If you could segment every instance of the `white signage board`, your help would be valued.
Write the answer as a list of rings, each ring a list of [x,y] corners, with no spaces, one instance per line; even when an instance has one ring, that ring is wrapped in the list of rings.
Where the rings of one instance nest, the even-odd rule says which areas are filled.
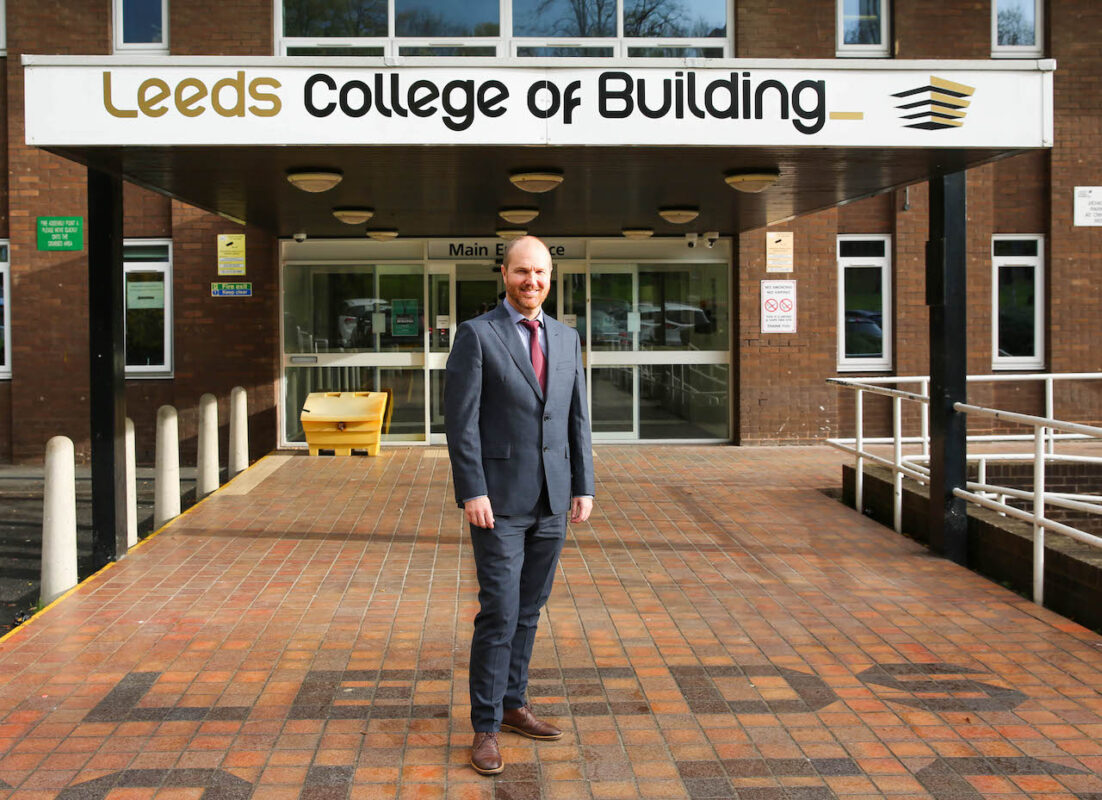
[[[761,333],[797,333],[797,289],[795,280],[762,280],[761,285]]]
[[[1052,73],[1037,61],[1000,68],[989,62],[891,62],[871,68],[820,61],[731,62],[725,67],[522,66],[478,67],[456,65],[393,67],[366,58],[352,65],[272,57],[243,59],[171,57],[138,64],[100,57],[25,56],[26,142],[31,145],[311,145],[418,144],[515,145],[610,145],[929,147],[1011,148],[1052,146]],[[937,97],[939,116],[925,112]]]
[[[1074,187],[1074,226],[1102,226],[1102,187]]]
[[[500,238],[483,238],[479,239],[436,239],[428,241],[428,258],[435,260],[474,261],[487,261],[500,264],[508,242]],[[543,239],[554,259],[573,259],[585,257],[585,241],[574,239]]]
[[[766,232],[766,272],[782,272],[789,273],[793,271],[794,265],[794,237],[792,232]]]

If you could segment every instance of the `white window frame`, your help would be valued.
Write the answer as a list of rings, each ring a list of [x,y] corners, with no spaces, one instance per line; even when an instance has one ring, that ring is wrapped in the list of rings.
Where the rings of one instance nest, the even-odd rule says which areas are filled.
[[[6,0],[0,0],[0,57],[3,57],[7,55],[6,41]]]
[[[173,336],[174,324],[173,301],[173,247],[171,239],[140,238],[124,239],[124,293],[126,292],[125,282],[127,274],[138,272],[160,272],[164,277],[164,365],[125,365],[125,378],[171,378],[174,374],[174,343]],[[167,260],[162,262],[150,261],[141,261],[127,262],[125,256],[125,248],[131,245],[158,246],[167,246]],[[127,310],[126,298],[124,294],[123,322],[124,322],[124,347]]]
[[[1034,7],[1035,33],[1035,44],[1026,46],[1020,46],[998,45],[998,25],[997,14],[999,0],[991,0],[991,58],[1038,58],[1043,56],[1044,50],[1044,33],[1043,20],[1044,4],[1043,0],[1032,0]]]
[[[629,48],[643,47],[720,49],[724,58],[733,57],[734,8],[731,2],[725,3],[726,35],[721,38],[637,38],[623,35],[623,1],[617,4],[617,36],[593,38],[512,37],[512,0],[499,0],[499,35],[486,37],[398,37],[395,32],[394,0],[388,1],[388,36],[359,38],[287,37],[283,36],[283,0],[273,0],[274,53],[285,56],[289,48],[350,48],[368,47],[383,48],[382,56],[388,58],[405,58],[399,54],[402,47],[440,47],[461,48],[494,47],[496,56],[516,58],[520,48],[533,47],[562,48],[612,48],[610,56],[586,56],[590,58],[627,59]],[[677,56],[662,60],[678,61]]]
[[[169,0],[160,0],[162,9],[162,43],[126,43],[124,39],[123,8],[124,0],[113,0],[113,14],[114,48],[115,52],[135,52],[154,55],[159,54],[169,54]]]
[[[846,0],[836,0],[836,57],[845,58],[863,57],[868,58],[885,58],[891,55],[892,48],[890,20],[891,16],[891,0],[881,0],[880,28],[881,40],[880,44],[848,44],[844,42],[845,26],[845,17],[844,8]]]
[[[11,379],[12,375],[11,346],[12,333],[11,328],[10,259],[10,241],[5,239],[0,241],[0,245],[4,248],[7,254],[7,258],[0,262],[0,283],[3,293],[3,317],[2,321],[4,333],[3,352],[3,363],[0,367],[0,379],[5,380]]]
[[[892,353],[893,346],[892,331],[892,236],[887,234],[840,234],[836,240],[836,255],[838,268],[837,311],[837,372],[866,372],[889,371],[893,370]],[[877,358],[846,357],[845,343],[845,278],[847,269],[858,267],[866,268],[878,266],[881,270],[882,304],[882,320],[881,324],[883,349],[881,357]],[[841,246],[844,241],[879,241],[884,243],[884,255],[880,257],[842,257]]]
[[[991,254],[992,262],[991,282],[992,286],[991,325],[992,370],[1044,370],[1045,362],[1044,342],[1045,334],[1044,260],[1045,237],[1041,234],[997,234],[992,236]],[[998,275],[1000,267],[1029,266],[1034,267],[1034,356],[1029,357],[1011,356],[1000,356],[998,352],[999,330],[999,286]],[[1037,256],[994,256],[995,242],[1007,240],[1034,240],[1037,245]]]

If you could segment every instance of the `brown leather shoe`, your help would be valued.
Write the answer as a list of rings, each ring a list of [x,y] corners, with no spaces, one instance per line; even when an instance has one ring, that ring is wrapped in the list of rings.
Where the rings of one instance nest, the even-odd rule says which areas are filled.
[[[519,708],[504,710],[501,725],[502,730],[508,730],[522,735],[529,738],[541,740],[556,740],[562,737],[563,732],[553,725],[537,718],[533,713],[530,706],[526,705]]]
[[[502,773],[504,766],[498,744],[496,732],[476,732],[474,736],[470,761],[471,766],[479,773],[485,775],[492,775]]]

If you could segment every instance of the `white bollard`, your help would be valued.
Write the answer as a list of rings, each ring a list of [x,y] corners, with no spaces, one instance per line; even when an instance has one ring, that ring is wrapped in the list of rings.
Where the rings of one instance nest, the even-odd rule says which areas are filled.
[[[180,514],[181,497],[179,454],[179,440],[177,411],[173,406],[165,405],[158,409],[157,416],[155,472],[154,525],[156,529]]]
[[[128,416],[125,420],[125,459],[126,481],[127,523],[127,549],[134,547],[137,543],[137,504],[136,471],[135,432],[133,421]]]
[[[213,394],[206,393],[201,396],[199,401],[196,500],[201,499],[216,490],[219,485],[218,428],[217,399]]]
[[[46,606],[77,584],[77,535],[74,448],[72,441],[63,435],[50,438],[46,448],[40,601],[42,606]]]
[[[248,449],[248,422],[246,390],[242,387],[238,386],[232,389],[230,393],[228,460],[228,479],[233,477],[247,468],[249,464]]]

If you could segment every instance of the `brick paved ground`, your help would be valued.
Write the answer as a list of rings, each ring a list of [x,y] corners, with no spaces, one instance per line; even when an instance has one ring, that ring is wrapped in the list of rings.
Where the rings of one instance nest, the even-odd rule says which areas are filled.
[[[503,733],[506,771],[496,779],[480,777],[466,765],[470,735],[466,690],[467,647],[477,594],[466,536],[451,494],[448,459],[440,448],[386,448],[378,459],[270,457],[0,644],[0,798],[93,798],[501,798],[736,798],[750,800],[845,798],[1102,798],[1102,638],[942,559],[843,507],[820,490],[840,485],[840,455],[824,448],[600,447],[597,452],[598,502],[591,523],[572,528],[533,660],[531,700],[567,730],[561,742],[538,743]]]

